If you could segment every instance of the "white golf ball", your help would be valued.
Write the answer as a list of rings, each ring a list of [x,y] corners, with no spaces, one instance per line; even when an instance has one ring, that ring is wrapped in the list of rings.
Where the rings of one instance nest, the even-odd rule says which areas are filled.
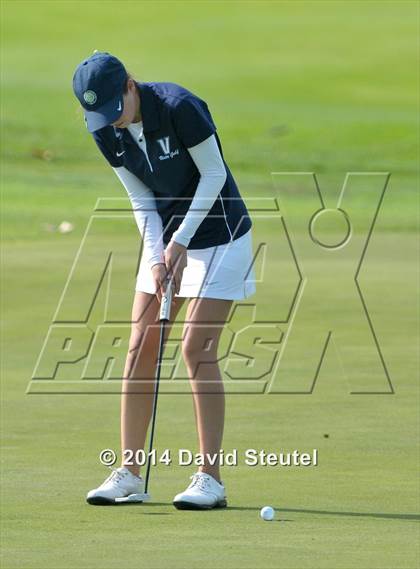
[[[73,223],[66,221],[62,221],[58,227],[58,231],[63,234],[72,232],[74,228],[74,227]]]
[[[275,510],[270,506],[266,506],[261,509],[260,514],[261,518],[266,521],[272,521],[274,518],[275,514]]]

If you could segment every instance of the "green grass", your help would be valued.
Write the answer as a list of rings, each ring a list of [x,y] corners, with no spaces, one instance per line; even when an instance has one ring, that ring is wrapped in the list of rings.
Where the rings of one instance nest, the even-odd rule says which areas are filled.
[[[1,11],[3,313],[2,434],[2,568],[103,568],[131,566],[172,569],[190,567],[317,569],[414,569],[419,565],[418,518],[418,247],[416,242],[418,178],[418,4],[414,2],[118,2],[20,1],[2,0]],[[65,393],[54,380],[46,386],[56,394],[27,394],[33,370],[98,198],[124,198],[126,194],[87,133],[70,85],[74,69],[94,48],[116,53],[139,80],[177,81],[203,97],[212,111],[228,163],[246,200],[278,196],[304,278],[302,344],[309,361],[320,323],[343,331],[344,345],[332,339],[312,395],[237,394],[232,375],[245,369],[254,379],[270,367],[272,352],[251,344],[244,333],[234,351],[255,357],[254,367],[246,369],[243,359],[223,368],[228,392],[224,449],[319,450],[318,468],[224,467],[229,504],[227,511],[177,512],[170,501],[184,487],[193,468],[160,465],[152,473],[153,503],[137,507],[95,508],[84,503],[85,494],[108,474],[97,458],[101,448],[119,448],[119,396],[99,394],[105,382],[95,381],[92,395]],[[363,332],[353,278],[379,193],[377,185],[362,177],[350,187],[345,208],[351,211],[356,234],[351,246],[334,257],[319,251],[305,237],[305,219],[316,192],[311,177],[288,177],[281,186],[271,172],[316,172],[326,205],[333,208],[347,172],[391,172],[391,176],[360,271],[359,282],[392,383],[395,394],[350,395],[361,386],[384,387],[384,379],[361,339]],[[257,319],[287,333],[285,320],[298,277],[278,215],[264,220],[254,210],[254,246],[267,242],[267,266],[254,298]],[[92,253],[117,246],[121,253],[111,310],[129,316],[139,239],[133,222],[114,222],[89,242]],[[158,407],[157,449],[197,448],[191,397],[173,394],[165,383]],[[94,265],[85,264],[72,303],[71,310],[81,306],[92,289]],[[253,321],[250,308],[240,307],[223,335],[221,350],[228,346],[231,331],[239,331]],[[288,391],[306,386],[294,360],[281,385]],[[57,225],[63,220],[73,221],[76,230],[66,235],[45,231],[45,224]],[[277,521],[266,524],[259,519],[259,509],[266,504],[277,508]],[[346,380],[342,368],[348,351],[361,372]],[[337,225],[326,226],[325,237],[335,239]],[[74,365],[67,374],[79,378],[82,366]],[[246,387],[258,391],[265,378]],[[170,354],[179,345],[175,329]],[[52,154],[49,162],[39,157],[46,149]],[[181,364],[178,379],[186,372]]]

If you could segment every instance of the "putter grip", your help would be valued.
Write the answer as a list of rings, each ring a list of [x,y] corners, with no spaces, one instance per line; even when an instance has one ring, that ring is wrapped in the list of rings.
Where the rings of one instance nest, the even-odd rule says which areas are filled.
[[[168,280],[165,294],[162,297],[160,308],[160,320],[165,320],[170,321],[170,315],[172,299],[172,280]]]

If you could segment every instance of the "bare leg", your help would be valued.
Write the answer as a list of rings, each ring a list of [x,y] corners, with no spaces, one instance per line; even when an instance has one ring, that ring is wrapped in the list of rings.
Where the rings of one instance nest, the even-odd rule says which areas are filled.
[[[204,298],[193,298],[189,303],[184,327],[183,340],[183,356],[187,367],[192,389],[197,429],[201,453],[219,453],[222,443],[225,407],[224,389],[217,357],[218,343],[233,301]],[[213,466],[207,462],[200,470],[209,474],[220,482],[220,470],[219,459]]]
[[[152,412],[153,398],[160,332],[160,324],[158,319],[160,305],[155,295],[140,292],[136,292],[132,312],[132,327],[122,384],[121,409],[121,443],[122,453],[127,450],[132,451],[133,455],[131,461],[135,463],[135,455],[138,450],[144,448],[148,428]],[[171,308],[171,322],[173,322],[185,298],[175,297],[176,304]],[[139,475],[139,465],[124,465],[124,455],[122,454],[122,464],[134,474]],[[168,338],[171,328],[171,323],[166,323],[165,328],[165,342]]]

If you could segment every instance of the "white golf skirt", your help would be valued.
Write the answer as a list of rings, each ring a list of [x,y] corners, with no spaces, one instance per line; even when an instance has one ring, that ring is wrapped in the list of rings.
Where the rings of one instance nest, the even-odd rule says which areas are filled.
[[[187,265],[184,269],[179,293],[174,296],[182,297],[201,297],[231,300],[243,300],[256,292],[253,252],[252,241],[252,228],[247,233],[232,241],[222,245],[199,249],[187,249]],[[135,290],[152,294],[156,292],[150,268],[142,257],[138,271]]]

